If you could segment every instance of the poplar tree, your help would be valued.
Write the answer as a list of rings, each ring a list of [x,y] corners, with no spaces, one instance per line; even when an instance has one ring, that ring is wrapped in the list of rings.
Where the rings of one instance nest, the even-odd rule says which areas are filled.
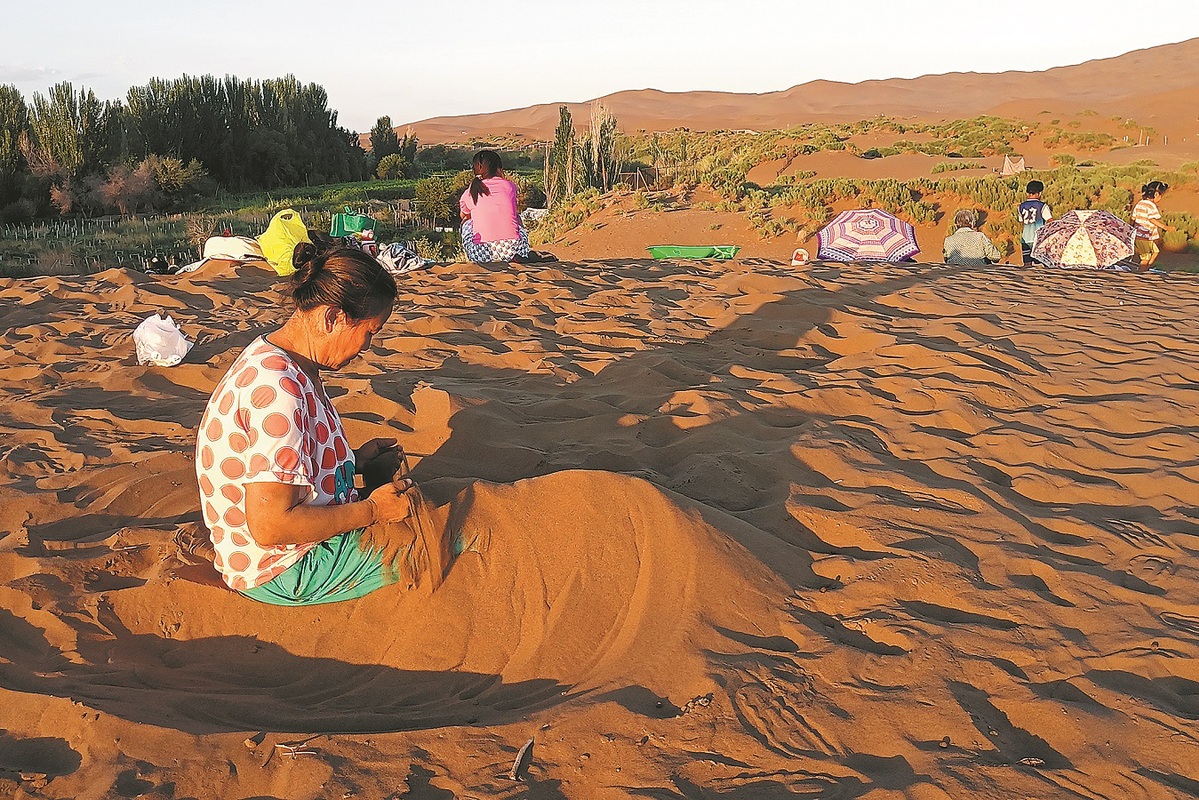
[[[547,148],[544,175],[545,189],[548,207],[554,207],[575,193],[576,144],[572,118],[569,108],[564,105],[559,108],[560,116],[553,144]]]
[[[33,97],[33,112],[31,118],[32,146],[42,162],[70,176],[97,169],[103,165],[98,160],[104,149],[102,118],[104,107],[91,90],[80,89],[77,94],[70,82],[62,82],[51,87],[47,96],[35,93]]]
[[[380,162],[389,155],[402,154],[402,148],[400,140],[393,127],[389,116],[381,116],[377,121],[370,133],[371,152],[377,162]]]
[[[582,148],[585,164],[587,185],[606,193],[615,182],[621,166],[618,151],[616,119],[604,105],[598,101],[592,104],[589,133]]]
[[[0,176],[11,177],[26,166],[20,148],[21,136],[27,134],[29,129],[29,112],[23,96],[13,85],[0,85]]]

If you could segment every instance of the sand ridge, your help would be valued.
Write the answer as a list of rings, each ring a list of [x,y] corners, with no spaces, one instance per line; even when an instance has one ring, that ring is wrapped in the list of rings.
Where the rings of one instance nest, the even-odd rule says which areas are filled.
[[[739,129],[768,130],[785,128],[811,121],[850,122],[882,115],[925,120],[963,119],[989,113],[1033,120],[1039,112],[1070,113],[1086,111],[1132,117],[1177,140],[1189,137],[1193,147],[1197,137],[1193,99],[1199,84],[1198,68],[1199,38],[1038,72],[956,73],[864,81],[852,84],[818,79],[786,90],[753,94],[708,91],[668,92],[652,89],[622,91],[597,98],[614,114],[625,131],[659,131],[685,127],[696,131]],[[582,102],[554,102],[497,112],[428,119],[399,126],[396,131],[413,130],[423,142],[464,142],[515,134],[538,142],[552,138],[559,116],[559,106],[567,106],[575,120],[586,119],[592,101]]]
[[[367,356],[327,381],[352,440],[394,434],[414,457],[414,474],[447,523],[474,541],[436,593],[382,591],[360,602],[296,611],[256,606],[225,591],[171,577],[199,523],[190,449],[206,396],[240,348],[283,317],[273,273],[230,267],[175,280],[113,270],[92,277],[0,281],[5,355],[0,390],[0,703],[0,786],[15,796],[440,797],[1186,797],[1196,793],[1197,650],[1195,425],[1199,347],[1190,316],[1199,288],[1194,278],[932,265],[813,265],[801,270],[754,258],[722,264],[617,260],[522,267],[448,265],[405,277],[396,313]],[[168,309],[198,345],[180,367],[137,367],[130,331],[155,308]],[[537,739],[526,784],[504,777],[528,737]]]

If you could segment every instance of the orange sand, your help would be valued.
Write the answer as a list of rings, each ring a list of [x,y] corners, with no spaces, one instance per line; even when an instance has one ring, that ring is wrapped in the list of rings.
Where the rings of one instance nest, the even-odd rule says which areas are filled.
[[[176,279],[111,270],[92,277],[0,281],[4,352],[0,401],[0,797],[540,798],[1182,798],[1199,792],[1199,596],[1194,409],[1199,405],[1196,278],[923,266],[786,266],[754,259],[730,263],[660,263],[632,260],[519,268],[441,267],[404,278],[398,310],[367,356],[327,380],[353,440],[395,434],[414,457],[417,482],[482,551],[463,555],[435,594],[388,589],[361,601],[298,611],[269,608],[171,575],[199,521],[190,449],[205,397],[242,346],[283,319],[274,276],[249,266]],[[137,321],[161,306],[199,343],[177,368],[137,367],[130,334]],[[536,740],[525,782],[506,777],[518,747]]]

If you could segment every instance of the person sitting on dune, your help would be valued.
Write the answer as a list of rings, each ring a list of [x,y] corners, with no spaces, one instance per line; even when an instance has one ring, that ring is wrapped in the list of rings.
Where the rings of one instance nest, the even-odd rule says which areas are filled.
[[[468,188],[460,197],[461,237],[465,253],[470,260],[476,263],[503,262],[528,259],[530,253],[527,233],[521,223],[517,205],[517,186],[504,176],[500,156],[495,150],[482,150],[475,155],[472,162],[474,176]]]
[[[977,222],[976,211],[964,208],[957,211],[954,218],[955,233],[945,239],[943,248],[944,262],[948,264],[967,266],[984,266],[999,262],[1003,256],[986,235],[975,229]]]
[[[373,439],[352,451],[337,412],[321,384],[321,370],[340,370],[366,349],[389,318],[397,293],[396,282],[374,258],[356,249],[303,242],[296,246],[290,293],[295,309],[282,327],[254,340],[238,357],[210,396],[197,436],[196,469],[204,520],[215,549],[214,563],[227,586],[255,600],[276,605],[305,605],[357,598],[400,578],[377,550],[363,546],[363,529],[376,523],[402,523],[412,515],[411,480],[394,476],[400,456],[393,439]],[[382,470],[381,485],[366,497],[360,497],[354,482],[356,472],[367,473]]]

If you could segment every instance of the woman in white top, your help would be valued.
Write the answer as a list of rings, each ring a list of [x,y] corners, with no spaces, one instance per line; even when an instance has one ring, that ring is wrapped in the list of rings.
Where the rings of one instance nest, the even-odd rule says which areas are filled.
[[[397,292],[395,281],[374,258],[355,248],[325,248],[305,242],[295,247],[291,294],[295,310],[282,327],[252,341],[215,387],[197,434],[196,467],[201,508],[214,548],[214,564],[228,587],[256,601],[279,605],[307,605],[355,598],[401,579],[396,566],[367,544],[362,531],[375,523],[405,523],[412,513],[411,480],[395,474],[400,455],[394,439],[374,439],[352,450],[337,412],[323,386],[321,371],[342,369],[363,352],[390,317]],[[382,484],[366,496],[355,487],[355,473],[375,473]]]

